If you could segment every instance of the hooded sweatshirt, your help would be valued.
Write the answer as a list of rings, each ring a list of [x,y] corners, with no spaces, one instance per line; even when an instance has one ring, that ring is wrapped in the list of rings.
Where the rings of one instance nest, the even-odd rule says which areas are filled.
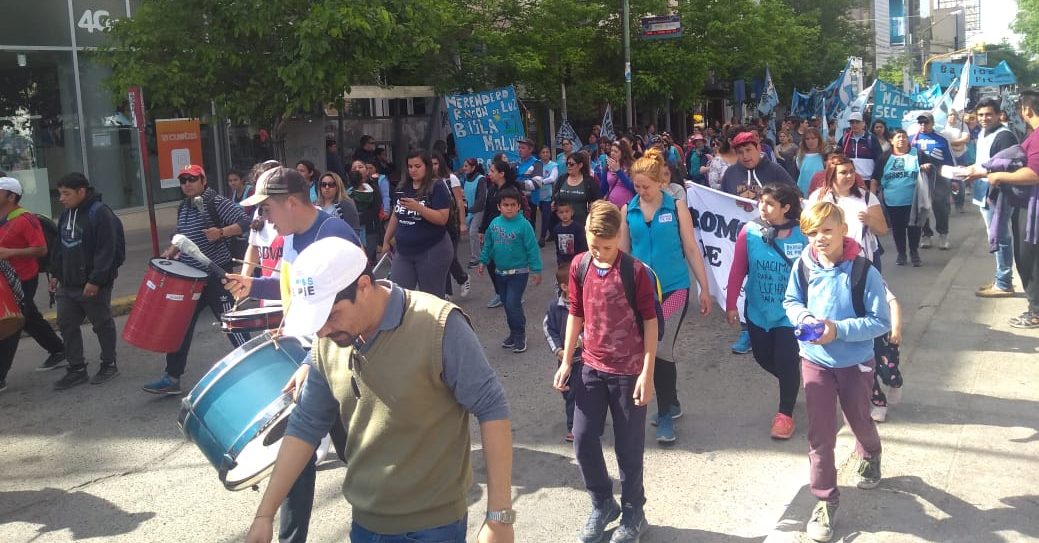
[[[117,236],[117,224],[114,214],[108,206],[100,205],[96,211],[93,221],[90,217],[90,210],[95,201],[101,201],[101,195],[91,190],[78,207],[64,210],[59,219],[58,226],[60,243],[56,244],[56,249],[50,260],[53,275],[64,287],[83,287],[87,282],[101,287],[112,285],[117,275],[117,268],[115,264]]]
[[[836,328],[836,338],[825,346],[806,342],[799,342],[801,356],[821,366],[832,368],[844,368],[867,362],[874,358],[874,339],[891,330],[890,310],[886,297],[886,286],[879,272],[871,265],[867,270],[865,290],[863,299],[866,315],[862,317],[856,316],[852,298],[851,275],[854,259],[862,248],[851,238],[845,238],[842,259],[836,266],[827,268],[820,263],[814,246],[809,245],[800,256],[808,272],[807,293],[801,290],[800,282],[793,275],[787,287],[783,305],[789,320],[796,325],[801,323],[808,317],[833,321]]]
[[[756,168],[748,169],[739,161],[729,167],[725,172],[722,178],[722,191],[731,194],[739,194],[745,186],[760,187],[770,183],[783,183],[795,185],[794,181],[783,167],[773,161],[762,158]]]

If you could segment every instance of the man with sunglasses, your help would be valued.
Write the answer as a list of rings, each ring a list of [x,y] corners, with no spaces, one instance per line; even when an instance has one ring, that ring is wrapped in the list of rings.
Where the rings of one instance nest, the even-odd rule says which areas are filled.
[[[487,515],[477,539],[480,543],[513,543],[515,514],[511,507],[512,439],[508,405],[502,388],[467,317],[454,304],[425,293],[403,289],[388,281],[374,281],[363,250],[346,240],[331,238],[317,241],[300,254],[293,267],[284,333],[288,335],[318,335],[312,351],[312,368],[305,377],[304,392],[291,415],[274,470],[249,531],[247,543],[270,542],[274,513],[313,453],[322,436],[339,419],[347,428],[346,461],[350,467],[342,491],[352,507],[351,542],[404,541],[466,542],[468,492],[471,485],[469,414],[479,419],[487,476]]]
[[[187,165],[179,172],[178,177],[184,198],[178,207],[175,233],[184,235],[197,245],[200,251],[216,265],[227,271],[231,271],[232,261],[229,240],[241,234],[249,224],[249,220],[240,206],[208,187],[205,172],[200,165]],[[232,307],[233,301],[223,288],[219,278],[210,273],[180,348],[175,352],[167,354],[164,374],[157,380],[144,386],[143,390],[152,394],[167,395],[181,395],[180,378],[184,372],[194,333],[196,322],[204,308],[209,307],[217,319]],[[171,245],[161,254],[162,258],[177,259],[200,270],[208,272],[207,266],[180,252],[176,246]],[[235,333],[228,336],[232,346],[237,347],[249,339],[248,334]]]
[[[940,175],[941,166],[954,164],[952,150],[948,140],[934,130],[934,117],[929,111],[918,115],[919,132],[914,136],[910,144],[918,149],[921,169],[934,179],[931,195],[934,218],[934,228],[939,235],[939,249],[946,250],[950,249],[949,235],[949,218],[951,210],[951,180]],[[920,248],[931,248],[933,235],[932,226],[929,222],[924,225]]]

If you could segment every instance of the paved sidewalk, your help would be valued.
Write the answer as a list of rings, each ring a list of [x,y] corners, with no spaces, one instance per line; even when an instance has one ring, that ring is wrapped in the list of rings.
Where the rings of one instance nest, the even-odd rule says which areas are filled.
[[[1009,327],[1006,319],[1019,314],[1027,307],[1023,294],[1007,299],[982,299],[973,295],[975,288],[991,279],[995,260],[989,255],[984,234],[977,228],[929,288],[915,318],[907,326],[902,357],[905,390],[902,404],[889,409],[888,420],[879,427],[883,444],[883,480],[877,489],[865,491],[854,488],[853,439],[846,427],[841,431],[838,459],[849,459],[841,471],[841,505],[836,518],[835,539],[860,542],[968,542],[1039,541],[1039,330],[1020,330]],[[768,542],[808,541],[801,532],[815,502],[805,485],[793,500]]]

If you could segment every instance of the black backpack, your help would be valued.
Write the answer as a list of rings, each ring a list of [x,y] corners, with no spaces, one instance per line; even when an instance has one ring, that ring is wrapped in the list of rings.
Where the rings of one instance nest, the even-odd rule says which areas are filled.
[[[620,261],[618,266],[626,297],[635,318],[640,334],[644,335],[644,327],[642,318],[639,312],[636,297],[636,291],[634,267],[635,258],[622,251],[617,253]],[[650,277],[653,282],[656,319],[658,324],[658,341],[663,341],[665,324],[662,306],[662,295],[659,279],[655,272],[646,264],[642,263],[644,267],[649,273]],[[578,284],[583,288],[584,280],[590,266],[592,256],[590,252],[585,252],[580,257],[577,274]]]
[[[88,211],[88,219],[92,228],[96,229],[97,225],[97,214],[102,207],[106,207],[111,214],[116,226],[115,252],[114,267],[116,269],[124,263],[126,258],[126,248],[125,233],[123,225],[118,216],[106,205],[99,200],[95,200],[91,205]],[[57,233],[56,227],[54,232]]]
[[[852,266],[851,277],[852,297],[853,307],[857,317],[864,317],[866,313],[864,298],[867,277],[869,267],[873,265],[869,260],[861,256],[856,256]],[[804,264],[803,258],[799,258],[796,264],[796,277],[800,287],[801,291],[805,293],[805,303],[807,306],[808,286],[808,270]]]
[[[49,273],[51,257],[57,249],[57,245],[60,239],[58,226],[50,217],[42,214],[35,214],[39,222],[46,242],[47,252],[44,256],[38,257],[39,269],[40,273]]]

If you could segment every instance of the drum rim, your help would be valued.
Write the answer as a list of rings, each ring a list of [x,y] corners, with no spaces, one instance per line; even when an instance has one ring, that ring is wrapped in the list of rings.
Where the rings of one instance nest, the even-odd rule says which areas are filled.
[[[243,309],[232,311],[227,311],[222,314],[222,319],[229,316],[233,318],[238,314],[242,314],[248,312],[253,312],[248,315],[251,317],[276,313],[284,313],[284,308],[281,306],[266,306],[264,307],[259,307]]]
[[[223,363],[223,367],[206,385],[196,396],[194,388],[184,400],[192,399],[192,407],[202,399],[224,375],[243,361],[250,355],[262,348],[275,341],[271,334],[266,333],[256,338],[257,339],[268,337],[268,340],[249,350],[242,353],[244,355],[237,359],[232,363],[226,363],[226,355],[217,364]],[[291,361],[295,362],[297,366],[301,365],[306,358],[306,353],[298,339],[290,336],[284,336],[276,339],[279,343],[288,340],[295,343],[304,354],[304,358],[300,360],[293,360],[292,357],[288,357]],[[209,374],[209,371],[202,378],[203,382]],[[217,369],[215,365],[210,371]],[[278,350],[284,350],[279,345]]]
[[[228,490],[236,491],[248,488],[269,476],[275,461],[252,475],[240,480],[228,480],[228,475],[237,465],[238,458],[248,445],[261,436],[266,431],[284,418],[290,416],[296,405],[289,393],[283,393],[256,416],[236,438],[227,452],[222,456],[221,465],[217,468],[220,479]],[[279,449],[283,438],[279,438],[278,443]]]
[[[194,267],[182,261],[168,258],[157,257],[149,260],[149,266],[158,272],[163,274],[187,280],[197,281],[208,278],[208,274],[204,271]],[[193,276],[183,275],[165,267],[161,267],[155,263],[159,261],[177,264],[183,266],[199,274],[198,276]]]

